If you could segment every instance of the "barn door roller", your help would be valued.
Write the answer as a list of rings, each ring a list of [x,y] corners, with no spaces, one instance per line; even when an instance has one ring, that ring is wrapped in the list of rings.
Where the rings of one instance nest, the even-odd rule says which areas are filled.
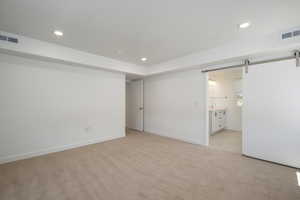
[[[296,66],[299,67],[300,67],[300,51],[296,51],[295,54],[296,62]]]
[[[250,61],[248,59],[244,61],[245,67],[245,73],[249,73],[248,72]]]

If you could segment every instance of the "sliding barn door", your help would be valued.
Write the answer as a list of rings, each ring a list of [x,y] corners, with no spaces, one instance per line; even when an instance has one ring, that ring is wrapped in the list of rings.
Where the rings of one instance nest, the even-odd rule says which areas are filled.
[[[300,168],[300,67],[296,67],[295,60],[283,61],[257,65],[249,67],[249,73],[244,73],[243,84],[244,103],[243,107],[243,153],[249,156],[295,167]]]

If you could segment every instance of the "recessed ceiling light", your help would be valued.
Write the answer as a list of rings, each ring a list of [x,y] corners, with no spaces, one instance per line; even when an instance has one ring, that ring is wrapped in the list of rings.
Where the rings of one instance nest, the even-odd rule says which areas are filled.
[[[215,86],[216,86],[217,83],[215,83],[217,82],[211,79],[209,79],[208,83],[210,84],[208,85]]]
[[[58,30],[55,30],[54,33],[56,36],[63,36],[63,32]]]
[[[144,62],[148,60],[147,59],[146,57],[142,57],[144,58],[140,58],[142,59],[140,60]]]
[[[252,24],[250,22],[247,22],[239,24],[239,28],[243,29],[247,28]]]

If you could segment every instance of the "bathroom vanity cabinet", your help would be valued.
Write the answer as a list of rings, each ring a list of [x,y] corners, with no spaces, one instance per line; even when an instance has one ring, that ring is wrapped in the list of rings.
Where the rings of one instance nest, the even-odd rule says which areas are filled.
[[[216,110],[213,110],[209,111],[209,117],[210,135],[211,135],[219,131],[220,131],[226,127],[226,109],[220,109]]]

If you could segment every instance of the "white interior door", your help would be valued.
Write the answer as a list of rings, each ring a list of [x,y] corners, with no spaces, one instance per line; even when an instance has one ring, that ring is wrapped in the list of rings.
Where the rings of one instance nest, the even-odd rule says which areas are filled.
[[[126,124],[128,128],[137,130],[142,131],[143,131],[144,127],[143,126],[144,111],[143,104],[143,80],[137,80],[139,81],[134,81],[126,83]]]
[[[276,62],[249,67],[249,73],[244,74],[243,83],[244,104],[243,107],[243,153],[246,155],[287,165],[300,168],[300,67],[296,67],[295,60]]]

